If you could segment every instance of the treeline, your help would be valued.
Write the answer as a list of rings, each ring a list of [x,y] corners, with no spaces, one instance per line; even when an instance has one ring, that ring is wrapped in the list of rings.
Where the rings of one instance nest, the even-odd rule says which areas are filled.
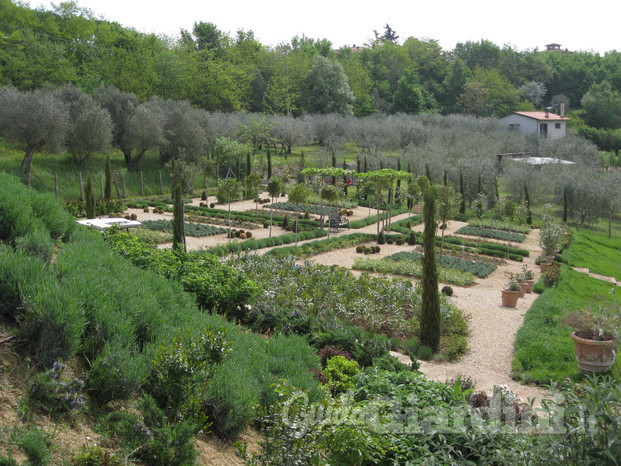
[[[452,51],[443,51],[437,42],[410,37],[398,44],[396,32],[386,26],[385,32],[357,52],[347,47],[335,51],[329,40],[295,37],[288,43],[269,48],[256,40],[252,31],[241,30],[232,35],[220,30],[213,23],[197,21],[191,31],[182,30],[177,39],[141,33],[101,19],[72,2],[61,3],[51,11],[33,10],[9,0],[0,0],[0,84],[10,84],[21,90],[33,90],[49,85],[73,84],[88,93],[109,85],[135,95],[141,103],[155,95],[172,100],[186,100],[193,106],[210,111],[244,111],[297,116],[306,113],[337,113],[363,116],[375,113],[463,113],[481,116],[497,116],[516,110],[536,109],[562,102],[574,109],[589,105],[582,100],[590,91],[618,96],[621,86],[621,53],[614,51],[602,55],[586,52],[564,53],[515,50],[509,46],[500,47],[488,41],[458,43]],[[606,118],[604,124],[586,115],[587,124],[595,128],[619,128],[614,119]],[[617,107],[612,114],[621,115]]]

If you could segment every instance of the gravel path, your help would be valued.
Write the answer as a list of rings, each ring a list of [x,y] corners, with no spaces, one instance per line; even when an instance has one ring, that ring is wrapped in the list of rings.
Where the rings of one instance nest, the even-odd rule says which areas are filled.
[[[420,371],[430,378],[443,382],[459,376],[472,377],[477,389],[491,393],[494,385],[506,385],[523,400],[534,397],[540,400],[548,393],[539,387],[521,384],[511,379],[511,365],[515,335],[523,322],[525,314],[537,297],[534,293],[519,299],[517,308],[506,308],[501,305],[501,290],[507,282],[511,273],[517,274],[524,263],[534,271],[536,281],[539,277],[539,269],[534,262],[540,251],[538,244],[538,230],[532,230],[525,241],[517,245],[532,252],[522,263],[508,261],[486,278],[477,280],[476,285],[469,287],[453,286],[454,294],[451,300],[471,318],[470,329],[469,352],[455,363],[422,362]],[[326,265],[336,265],[351,268],[356,257],[355,247],[327,252],[310,258],[315,262]],[[225,234],[201,238],[187,237],[188,250],[208,248],[229,241]],[[372,257],[377,258],[385,257],[399,251],[410,250],[411,246],[386,245],[381,245],[381,252]],[[130,209],[128,213],[136,213],[139,220],[173,218],[171,213],[159,214],[145,213],[140,209]],[[332,235],[340,236],[357,232],[376,233],[378,227],[374,224],[357,230],[343,230]],[[243,201],[231,204],[231,210],[243,211],[255,209],[254,201]],[[451,235],[466,223],[451,220],[444,234]],[[367,208],[356,207],[351,221],[370,215]],[[269,229],[259,228],[251,231],[256,239],[269,236]],[[282,228],[274,226],[272,234],[277,235],[286,233]],[[392,218],[396,221],[406,218],[411,214],[403,214]],[[423,231],[424,225],[413,226],[414,231]],[[398,355],[405,362],[409,361],[408,356]],[[198,205],[200,199],[194,199],[193,204]],[[171,244],[164,244],[160,247],[167,247]],[[376,214],[375,210],[371,209],[371,214]]]

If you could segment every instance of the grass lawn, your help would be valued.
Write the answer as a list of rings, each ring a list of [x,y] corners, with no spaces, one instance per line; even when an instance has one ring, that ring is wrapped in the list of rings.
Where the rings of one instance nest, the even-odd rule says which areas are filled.
[[[515,354],[513,362],[513,378],[526,383],[546,384],[552,381],[558,381],[568,378],[579,380],[582,376],[576,364],[572,340],[568,337],[573,330],[564,323],[565,317],[572,312],[585,308],[595,300],[603,296],[621,302],[621,293],[611,294],[612,285],[603,281],[591,278],[566,266],[562,266],[561,278],[556,288],[548,289],[536,300],[527,313],[524,324],[517,333],[515,343]],[[621,379],[621,358],[619,355],[612,372],[614,376]]]
[[[607,229],[585,230],[574,230],[574,240],[568,249],[563,252],[563,257],[568,264],[573,266],[589,268],[591,272],[602,275],[614,277],[621,282],[621,232],[618,224],[615,224],[611,238],[608,238]]]

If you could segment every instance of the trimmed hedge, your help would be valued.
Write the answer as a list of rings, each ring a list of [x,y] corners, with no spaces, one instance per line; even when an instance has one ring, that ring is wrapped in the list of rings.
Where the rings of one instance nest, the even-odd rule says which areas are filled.
[[[458,234],[503,240],[503,241],[522,242],[525,240],[526,236],[522,234],[510,232],[488,228],[469,226],[465,226],[456,231],[456,234]]]

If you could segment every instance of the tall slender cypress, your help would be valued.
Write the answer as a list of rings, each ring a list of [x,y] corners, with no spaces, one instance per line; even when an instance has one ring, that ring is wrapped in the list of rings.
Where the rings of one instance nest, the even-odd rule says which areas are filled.
[[[111,198],[112,190],[111,192],[112,186],[112,175],[111,164],[109,156],[106,159],[104,172],[105,176],[104,199],[109,201]]]
[[[95,218],[96,214],[95,199],[94,190],[90,174],[87,179],[85,190],[85,204],[86,215],[89,220]]]
[[[246,155],[246,176],[250,175],[252,170],[251,153],[252,152],[248,152]]]
[[[420,328],[420,338],[421,344],[430,347],[433,351],[437,352],[440,340],[440,303],[438,289],[438,276],[435,252],[435,234],[437,227],[435,217],[436,211],[434,190],[428,178],[420,177],[419,182],[424,197],[423,216],[424,221],[423,244],[424,254],[422,260],[422,298]]]
[[[271,153],[268,147],[267,152],[267,175],[268,181],[272,176],[272,164]]]
[[[562,220],[566,225],[568,218],[568,200],[567,189],[566,185],[563,189],[563,216]]]
[[[448,184],[448,174],[446,168],[444,171],[443,178],[443,182],[444,186],[447,186]]]
[[[530,200],[528,190],[526,183],[524,183],[524,199],[526,204],[527,224],[530,225],[532,224],[532,218],[530,204]]]
[[[183,204],[181,188],[181,185],[176,179],[173,188],[173,248],[182,250],[184,248],[185,240],[183,232]]]
[[[466,207],[465,200],[465,188],[464,183],[463,174],[464,173],[460,172],[460,194],[461,196],[459,212],[462,214],[465,214]]]

